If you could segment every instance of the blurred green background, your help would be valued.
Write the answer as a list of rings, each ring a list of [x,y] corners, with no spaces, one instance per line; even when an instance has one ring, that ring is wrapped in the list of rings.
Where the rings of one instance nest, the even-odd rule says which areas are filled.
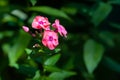
[[[0,80],[120,80],[120,23],[120,0],[0,0]],[[22,30],[23,25],[29,26],[30,29],[33,18],[38,15],[47,16],[49,20],[52,24],[55,19],[59,19],[61,24],[65,27],[68,32],[67,39],[59,38],[60,43],[58,47],[53,51],[47,50],[43,51],[38,48],[37,49],[32,47],[38,41],[32,37],[27,33]]]

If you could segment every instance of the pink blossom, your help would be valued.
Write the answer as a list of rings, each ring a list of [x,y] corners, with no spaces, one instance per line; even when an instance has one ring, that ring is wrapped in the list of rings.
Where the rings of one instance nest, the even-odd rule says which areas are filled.
[[[54,21],[56,22],[51,25],[55,28],[56,28],[56,31],[59,32],[60,35],[66,37],[67,37],[66,34],[67,36],[67,32],[65,28],[61,25],[60,24],[59,20],[57,19]]]
[[[22,27],[25,32],[29,32],[29,28],[26,26],[22,26]]]
[[[58,36],[57,33],[51,30],[45,30],[43,34],[43,38],[42,41],[43,45],[47,47],[51,50],[55,49],[55,47],[59,44],[58,40]]]
[[[22,26],[22,29],[26,32],[33,36],[34,37],[37,35],[33,33],[32,33],[28,27],[26,26]]]
[[[32,28],[37,29],[42,29],[42,28],[46,30],[50,30],[50,21],[49,23],[48,18],[41,16],[36,16],[33,20],[32,24]]]

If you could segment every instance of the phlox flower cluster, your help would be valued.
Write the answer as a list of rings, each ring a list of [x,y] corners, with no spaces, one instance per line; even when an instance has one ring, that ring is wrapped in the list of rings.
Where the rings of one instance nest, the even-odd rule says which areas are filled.
[[[47,46],[50,50],[54,50],[59,44],[58,35],[59,34],[63,37],[67,38],[67,32],[63,25],[61,25],[59,20],[57,18],[53,24],[50,23],[47,17],[41,16],[36,16],[33,20],[32,24],[32,28],[41,32],[39,34],[43,35],[41,36],[42,38],[42,43],[46,48]],[[31,33],[30,29],[26,26],[22,26],[22,27],[24,31],[29,33],[33,36],[35,37],[36,35],[32,33]],[[50,27],[51,25],[52,29]]]

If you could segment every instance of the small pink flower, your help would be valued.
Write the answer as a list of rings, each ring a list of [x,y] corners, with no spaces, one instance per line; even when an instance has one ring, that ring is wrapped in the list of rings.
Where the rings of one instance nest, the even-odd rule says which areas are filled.
[[[29,32],[29,28],[26,26],[22,26],[22,27],[25,32]]]
[[[59,20],[57,19],[54,21],[56,22],[51,25],[55,28],[56,28],[56,31],[60,33],[61,36],[67,37],[66,34],[67,36],[67,32],[65,28],[61,25],[60,24]]]
[[[37,29],[42,29],[42,28],[46,30],[50,30],[50,21],[49,23],[48,18],[41,16],[36,16],[33,20],[32,24],[32,28]]]
[[[33,37],[37,36],[35,34],[31,32],[29,28],[26,26],[22,26],[22,29],[26,32],[33,36]]]
[[[55,49],[55,47],[59,44],[58,40],[58,36],[57,33],[51,30],[45,30],[43,34],[43,38],[42,41],[43,45],[47,47],[51,50]]]

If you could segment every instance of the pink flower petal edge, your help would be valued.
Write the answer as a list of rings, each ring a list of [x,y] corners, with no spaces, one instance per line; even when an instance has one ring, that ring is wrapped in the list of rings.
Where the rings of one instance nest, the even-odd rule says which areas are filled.
[[[65,28],[61,25],[59,20],[57,19],[54,21],[56,22],[51,25],[57,30],[55,31],[58,31],[61,36],[67,37],[67,32]]]

